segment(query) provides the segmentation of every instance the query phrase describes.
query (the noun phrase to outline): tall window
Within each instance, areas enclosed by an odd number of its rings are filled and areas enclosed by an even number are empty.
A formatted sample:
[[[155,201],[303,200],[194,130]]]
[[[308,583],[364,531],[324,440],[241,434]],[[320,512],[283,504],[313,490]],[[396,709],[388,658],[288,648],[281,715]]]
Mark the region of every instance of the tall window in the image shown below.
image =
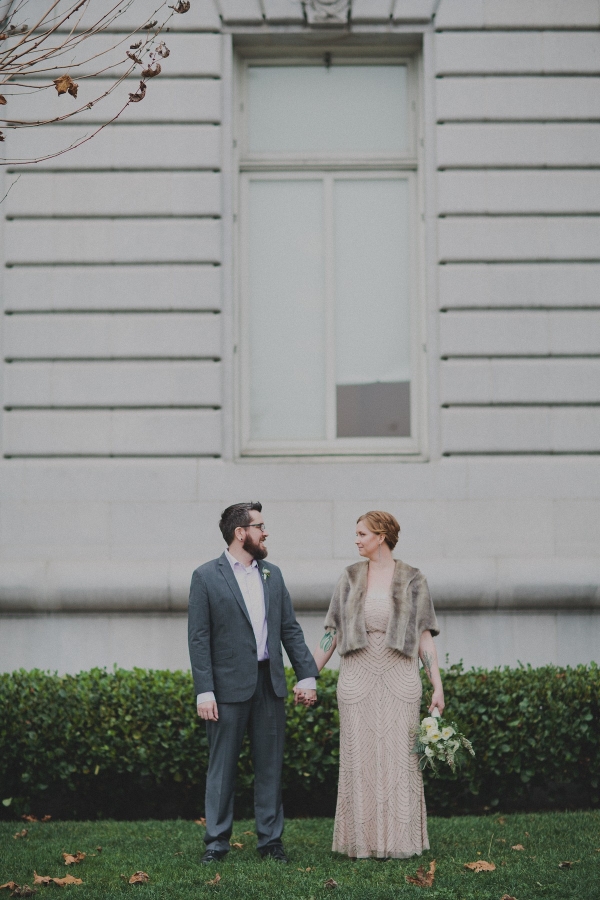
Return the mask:
[[[314,454],[415,453],[418,449],[418,316],[416,312],[416,145],[412,73],[409,61],[338,61],[324,66],[322,59],[310,62],[244,62],[240,108],[240,229],[242,452],[260,454]]]

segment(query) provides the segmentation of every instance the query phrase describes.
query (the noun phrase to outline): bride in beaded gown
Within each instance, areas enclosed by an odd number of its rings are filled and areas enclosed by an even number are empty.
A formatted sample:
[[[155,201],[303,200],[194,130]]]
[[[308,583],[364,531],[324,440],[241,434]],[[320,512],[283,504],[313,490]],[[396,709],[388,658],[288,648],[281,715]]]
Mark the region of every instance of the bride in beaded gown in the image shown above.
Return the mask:
[[[338,645],[341,658],[337,692],[340,720],[340,765],[336,814],[332,850],[358,858],[405,858],[429,849],[426,810],[421,772],[413,746],[412,728],[419,723],[422,688],[419,670],[419,655],[434,688],[430,710],[436,706],[443,712],[443,690],[431,631],[437,634],[437,625],[425,581],[417,570],[393,559],[390,553],[397,541],[399,526],[394,517],[386,513],[372,511],[357,521],[357,542],[360,554],[369,558],[369,563],[359,563],[348,568],[350,586],[344,605],[361,615],[362,647],[348,650],[343,630],[350,631],[353,624],[336,606],[336,594],[326,620],[326,632],[314,656],[320,670]],[[415,607],[407,610],[408,622],[403,649],[411,649],[406,634],[414,619],[418,654],[410,655],[390,646],[395,605],[402,609],[402,604]],[[420,578],[425,585],[426,600],[420,613],[411,588]],[[398,599],[404,569],[410,573],[405,597]]]

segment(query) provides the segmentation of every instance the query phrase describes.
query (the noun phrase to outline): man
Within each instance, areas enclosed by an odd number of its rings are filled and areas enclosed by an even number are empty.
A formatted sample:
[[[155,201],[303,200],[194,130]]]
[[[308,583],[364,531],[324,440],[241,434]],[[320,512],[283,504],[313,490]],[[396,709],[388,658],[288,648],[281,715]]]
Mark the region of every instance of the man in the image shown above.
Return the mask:
[[[206,827],[203,865],[217,862],[227,854],[232,831],[235,776],[244,733],[248,728],[255,779],[255,812],[259,854],[283,863],[289,862],[282,846],[283,818],[281,786],[285,724],[284,698],[287,692],[281,646],[286,650],[299,681],[294,688],[295,701],[310,705],[315,702],[317,669],[296,619],[280,570],[272,564],[265,566],[267,533],[260,502],[233,504],[223,512],[219,526],[228,548],[219,558],[202,565],[193,573],[189,600],[188,641],[199,716],[206,721],[209,751],[205,806]]]

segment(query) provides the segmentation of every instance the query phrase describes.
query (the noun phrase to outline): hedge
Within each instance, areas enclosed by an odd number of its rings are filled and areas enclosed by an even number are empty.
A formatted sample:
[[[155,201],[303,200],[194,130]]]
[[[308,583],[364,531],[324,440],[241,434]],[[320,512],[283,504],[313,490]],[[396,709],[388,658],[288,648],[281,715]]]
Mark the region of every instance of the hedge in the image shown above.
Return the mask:
[[[202,814],[207,752],[206,734],[195,713],[192,680],[187,672],[96,669],[73,676],[58,676],[36,670],[0,674],[0,815],[11,817],[25,813],[74,818],[196,817]],[[441,815],[471,811],[594,806],[600,804],[600,669],[594,664],[572,668],[549,667],[463,671],[461,665],[449,667],[443,674],[449,714],[473,740],[477,756],[454,776],[449,771],[437,780],[425,774],[428,809]],[[335,699],[336,673],[327,671],[321,676],[319,705],[311,711],[288,702],[287,735],[284,765],[284,797],[287,815],[330,815],[334,811],[339,753],[339,722]],[[248,814],[252,807],[252,776],[248,745],[244,746],[238,778],[237,814]],[[427,705],[428,685],[424,685],[423,714]]]

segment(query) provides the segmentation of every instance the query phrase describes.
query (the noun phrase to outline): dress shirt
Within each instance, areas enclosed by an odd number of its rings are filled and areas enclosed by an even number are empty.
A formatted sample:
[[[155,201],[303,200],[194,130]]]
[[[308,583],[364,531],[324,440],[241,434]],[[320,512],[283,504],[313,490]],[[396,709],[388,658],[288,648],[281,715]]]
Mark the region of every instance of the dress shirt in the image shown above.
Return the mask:
[[[259,662],[269,658],[267,642],[268,636],[264,597],[264,588],[257,561],[253,560],[250,566],[245,566],[231,555],[227,549],[225,555],[233,571],[249,614],[257,645],[257,658]],[[313,676],[297,682],[299,688],[316,690],[316,680]],[[197,704],[215,701],[214,692],[208,691],[197,695]]]

